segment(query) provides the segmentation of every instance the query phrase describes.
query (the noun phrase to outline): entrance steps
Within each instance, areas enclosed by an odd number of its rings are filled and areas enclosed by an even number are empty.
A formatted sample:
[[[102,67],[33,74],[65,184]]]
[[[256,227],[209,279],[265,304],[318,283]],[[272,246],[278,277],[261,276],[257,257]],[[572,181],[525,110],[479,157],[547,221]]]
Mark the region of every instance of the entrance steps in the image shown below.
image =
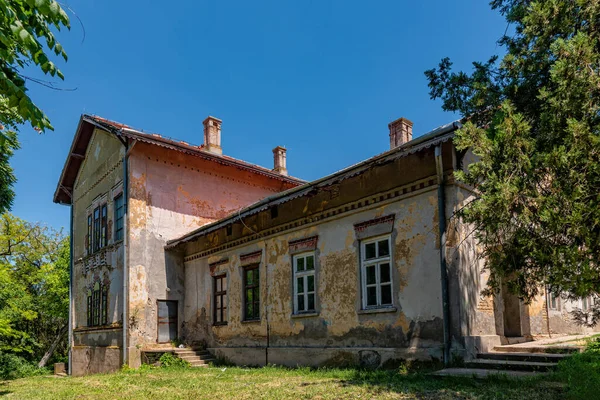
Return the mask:
[[[507,351],[506,348],[512,346],[499,346],[490,352],[477,354],[476,358],[465,362],[463,368],[450,368],[435,372],[433,375],[440,376],[465,376],[484,377],[497,374],[516,377],[522,376],[526,376],[553,371],[556,367],[558,362],[568,357],[574,352],[579,351],[579,349],[571,347],[563,353],[557,353],[555,348],[549,348],[530,346],[532,347],[517,347],[520,351],[513,350],[512,348]]]
[[[209,363],[215,361],[215,358],[207,351],[201,348],[189,348],[178,348],[174,349],[174,355],[180,358],[189,362],[192,367],[208,367]]]

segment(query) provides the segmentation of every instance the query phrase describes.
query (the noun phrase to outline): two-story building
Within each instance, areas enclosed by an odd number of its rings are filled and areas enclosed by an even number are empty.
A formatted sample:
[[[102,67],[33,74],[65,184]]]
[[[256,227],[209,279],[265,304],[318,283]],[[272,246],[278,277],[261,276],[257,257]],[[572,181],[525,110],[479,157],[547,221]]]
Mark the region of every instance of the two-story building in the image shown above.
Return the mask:
[[[273,169],[261,168],[221,154],[221,121],[211,116],[204,121],[204,145],[196,146],[139,131],[95,116],[84,115],[81,119],[53,200],[71,206],[72,267],[71,290],[70,369],[74,375],[118,369],[123,364],[139,366],[143,350],[175,340],[208,349],[213,355],[240,364],[267,364],[330,366],[356,365],[373,366],[393,365],[401,359],[448,359],[453,355],[468,358],[499,344],[549,333],[570,333],[587,331],[571,322],[567,311],[579,305],[543,295],[528,305],[505,289],[488,298],[481,295],[488,278],[472,228],[456,218],[456,212],[474,197],[472,189],[454,180],[454,171],[466,168],[475,159],[472,153],[457,151],[452,139],[460,124],[455,122],[412,139],[412,122],[401,118],[389,124],[390,150],[310,183],[287,176],[285,148],[275,147]]]

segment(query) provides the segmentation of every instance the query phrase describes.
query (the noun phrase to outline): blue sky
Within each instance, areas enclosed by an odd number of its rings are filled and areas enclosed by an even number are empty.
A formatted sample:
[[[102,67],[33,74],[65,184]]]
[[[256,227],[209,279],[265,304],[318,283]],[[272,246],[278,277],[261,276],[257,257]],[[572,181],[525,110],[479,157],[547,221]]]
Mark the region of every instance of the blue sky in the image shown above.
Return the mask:
[[[450,56],[458,69],[470,69],[472,60],[486,60],[493,53],[503,50],[495,45],[507,26],[502,17],[481,0],[379,1],[320,0],[226,1],[185,0],[169,2],[126,0],[71,0],[69,4],[83,22],[86,37],[74,16],[71,31],[58,35],[69,55],[68,63],[59,63],[67,79],[60,86],[76,91],[56,91],[32,85],[29,93],[50,118],[56,131],[40,135],[27,126],[19,133],[22,147],[12,160],[18,180],[13,213],[25,219],[68,228],[69,207],[53,204],[52,197],[81,113],[92,113],[152,132],[198,144],[202,143],[202,121],[208,114],[223,119],[222,138],[224,154],[272,168],[272,148],[279,144],[288,147],[288,168],[291,174],[310,181],[389,149],[387,123],[402,116],[414,121],[414,137],[457,118],[442,111],[440,101],[430,101],[424,71],[437,65],[442,56]]]

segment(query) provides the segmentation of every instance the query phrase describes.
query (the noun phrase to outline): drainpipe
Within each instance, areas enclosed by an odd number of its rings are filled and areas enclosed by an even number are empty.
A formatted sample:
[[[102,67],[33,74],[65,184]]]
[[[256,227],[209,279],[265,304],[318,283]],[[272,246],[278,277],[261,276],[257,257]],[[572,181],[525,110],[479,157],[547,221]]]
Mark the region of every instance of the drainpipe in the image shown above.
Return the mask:
[[[73,332],[73,317],[72,313],[73,305],[73,241],[73,227],[74,207],[73,203],[72,194],[71,194],[70,217],[70,229],[69,234],[70,252],[69,275],[69,302],[68,325],[68,375],[72,375],[72,354]]]
[[[124,226],[123,253],[123,314],[122,331],[123,335],[122,339],[123,365],[128,365],[128,353],[127,349],[128,343],[128,280],[129,276],[128,243],[128,236],[129,232],[128,225],[128,168],[129,150],[128,139],[123,142],[125,149],[125,154],[123,158],[123,169],[124,173],[123,180],[123,222]]]
[[[438,186],[438,210],[439,232],[440,254],[440,265],[442,292],[443,318],[444,350],[443,357],[445,366],[448,366],[450,362],[450,340],[449,301],[448,278],[446,259],[446,226],[445,203],[444,177],[443,172],[442,151],[441,144],[435,146],[435,158]]]

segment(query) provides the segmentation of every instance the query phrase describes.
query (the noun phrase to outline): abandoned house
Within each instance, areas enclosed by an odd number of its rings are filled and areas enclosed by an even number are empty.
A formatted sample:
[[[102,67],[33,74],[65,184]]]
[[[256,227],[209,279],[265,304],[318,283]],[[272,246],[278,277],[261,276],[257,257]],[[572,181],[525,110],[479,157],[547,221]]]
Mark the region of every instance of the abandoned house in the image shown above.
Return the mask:
[[[136,130],[128,126],[91,115],[82,115],[53,199],[71,208],[70,373],[76,375],[117,370],[121,365],[140,366],[144,352],[176,341],[203,347],[215,356],[240,364],[331,365],[359,364],[377,366],[408,358],[427,359],[449,357],[450,353],[468,358],[495,345],[548,332],[570,333],[585,330],[571,322],[567,312],[574,306],[589,306],[587,298],[580,305],[544,295],[527,305],[505,290],[490,298],[479,295],[488,279],[469,227],[451,217],[473,194],[471,189],[454,180],[453,171],[466,167],[474,158],[470,152],[458,152],[451,141],[460,123],[451,123],[412,140],[412,123],[403,117],[389,124],[390,150],[308,184],[287,174],[285,147],[273,148],[274,168],[268,169],[221,154],[221,120],[209,116],[204,122],[203,145],[197,146]]]

